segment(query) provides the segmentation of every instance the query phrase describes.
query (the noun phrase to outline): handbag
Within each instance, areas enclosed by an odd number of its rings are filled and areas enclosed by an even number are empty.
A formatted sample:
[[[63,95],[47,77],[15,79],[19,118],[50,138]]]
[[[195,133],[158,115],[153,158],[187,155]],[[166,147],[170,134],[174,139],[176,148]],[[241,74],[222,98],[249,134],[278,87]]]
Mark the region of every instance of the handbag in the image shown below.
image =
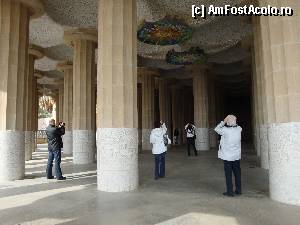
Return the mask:
[[[168,139],[168,135],[164,134],[163,137],[165,147],[166,145],[167,147],[169,142]]]

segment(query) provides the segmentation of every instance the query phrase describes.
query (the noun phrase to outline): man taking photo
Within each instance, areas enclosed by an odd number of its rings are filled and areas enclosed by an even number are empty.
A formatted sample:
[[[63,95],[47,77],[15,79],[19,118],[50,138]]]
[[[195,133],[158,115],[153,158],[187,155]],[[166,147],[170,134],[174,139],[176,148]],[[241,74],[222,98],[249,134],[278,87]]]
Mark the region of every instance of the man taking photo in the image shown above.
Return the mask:
[[[61,161],[61,150],[63,147],[62,137],[65,133],[65,124],[62,122],[60,122],[58,128],[55,124],[55,120],[51,119],[47,128],[46,129],[46,133],[48,141],[48,160],[46,173],[47,177],[47,179],[54,179],[54,177],[52,174],[53,160],[55,160],[55,171],[56,179],[59,180],[66,180],[66,177],[63,177],[60,165]]]

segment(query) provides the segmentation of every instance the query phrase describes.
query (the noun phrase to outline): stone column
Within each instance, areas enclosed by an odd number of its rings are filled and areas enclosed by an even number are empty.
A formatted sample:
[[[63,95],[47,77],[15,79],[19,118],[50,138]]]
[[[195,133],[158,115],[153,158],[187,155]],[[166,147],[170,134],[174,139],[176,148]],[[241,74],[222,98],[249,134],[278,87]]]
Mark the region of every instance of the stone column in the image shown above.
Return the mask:
[[[253,23],[253,29],[255,34],[254,37],[253,43],[254,51],[252,51],[252,115],[252,120],[254,132],[253,139],[255,149],[258,157],[260,157],[261,154],[260,127],[262,123],[262,109],[263,105],[260,103],[262,103],[261,86],[261,73],[259,55],[259,44],[261,43],[257,38],[259,37],[257,32],[259,28],[257,25],[257,23]],[[254,19],[257,20],[257,19],[259,18]]]
[[[138,144],[139,152],[143,151],[142,150],[142,90],[141,77],[140,79],[138,75],[138,77],[137,94],[137,99],[138,117]]]
[[[166,122],[169,122],[166,120],[170,119],[168,117],[168,110],[167,87],[167,81],[163,79],[159,79],[158,81],[159,97],[159,103],[160,119]]]
[[[94,86],[96,72],[95,53],[97,38],[97,32],[93,30],[81,29],[65,32],[65,41],[71,45],[74,49],[73,72],[73,120],[72,124],[73,132],[73,164],[88,164],[94,162],[95,151],[96,147],[95,126],[95,119],[94,121],[96,111],[95,109]]]
[[[158,82],[159,94],[159,104],[160,116],[160,120],[164,121],[166,123],[168,130],[168,134],[170,138],[171,136],[171,97],[169,88],[168,84],[168,80],[160,78]]]
[[[62,71],[64,74],[64,88],[63,109],[62,121],[65,122],[66,126],[65,134],[63,137],[63,145],[64,143],[63,152],[67,155],[72,154],[73,150],[73,136],[72,132],[73,104],[73,66],[72,64],[64,63],[65,64],[60,64],[58,65],[58,69]]]
[[[171,103],[172,111],[172,126],[173,128],[172,133],[174,133],[174,131],[177,127],[178,129],[180,134],[178,138],[178,144],[181,144],[181,138],[180,138],[182,135],[182,130],[180,130],[180,125],[178,123],[179,114],[178,110],[179,104],[178,100],[179,98],[177,88],[176,86],[173,86],[171,90],[171,99],[172,105]],[[173,139],[172,141],[174,141]],[[174,140],[174,137],[173,138]]]
[[[300,167],[300,156],[299,152],[300,138],[300,79],[299,74],[300,70],[299,61],[300,57],[299,30],[298,25],[300,20],[299,17],[300,5],[295,1],[289,1],[289,5],[294,11],[294,16],[290,17],[260,17],[260,34],[262,47],[260,53],[263,57],[263,71],[262,75],[263,79],[263,89],[266,94],[266,116],[268,125],[269,163],[269,175],[270,195],[272,199],[282,202],[300,206],[300,195],[299,197],[300,183],[299,175]],[[272,0],[272,6],[278,7],[285,5],[285,1],[280,0],[275,3]],[[269,0],[264,4],[271,4]]]
[[[171,98],[172,104],[172,118],[173,132],[172,130],[173,134],[176,127],[179,131],[178,144],[182,144],[185,135],[184,126],[184,122],[183,118],[184,114],[183,105],[183,91],[182,87],[178,86],[173,86],[171,91],[172,95]]]
[[[38,48],[34,46],[30,46],[28,53],[29,53],[27,60],[27,71],[25,75],[24,96],[24,120],[25,152],[25,160],[32,160],[32,154],[35,150],[35,130],[36,126],[35,126],[37,106],[36,103],[37,79],[34,75],[34,64],[35,60],[43,57],[43,55]]]
[[[37,80],[38,78],[34,74],[33,88],[35,91],[33,98],[34,98],[33,103],[34,104],[33,109],[33,116],[32,125],[34,133],[34,140],[32,148],[32,152],[35,152],[37,148],[36,135],[36,134],[38,130],[38,118],[39,100],[40,96],[39,95],[37,84]]]
[[[98,189],[102,191],[113,192],[119,192],[135,190],[138,186],[138,137],[137,124],[138,120],[137,115],[137,43],[136,34],[137,30],[136,23],[136,0],[101,0],[99,3],[99,19],[98,23],[99,39],[99,51],[97,89],[98,109],[99,115],[97,128],[97,149]]]
[[[216,148],[217,146],[217,134],[214,130],[215,127],[217,123],[216,114],[216,100],[215,85],[215,81],[213,77],[210,77],[208,83],[209,81],[209,87],[208,89],[209,97],[208,101],[209,105],[209,127],[210,128],[209,132],[210,148]]]
[[[152,70],[148,68],[139,68],[138,72],[140,77],[141,77],[142,83],[142,149],[145,150],[150,150],[152,149],[152,145],[150,143],[150,135],[151,131],[154,127],[154,113],[155,107],[154,107],[155,79],[155,75],[157,75],[157,71],[153,69],[154,70]]]
[[[1,88],[0,97],[0,153],[0,180],[3,181],[20,179],[24,177],[25,163],[24,130],[24,103],[24,98],[25,90],[24,85],[28,59],[28,49],[29,17],[34,13],[35,5],[40,1],[22,1],[0,0],[0,59],[0,90]]]
[[[256,106],[255,110],[256,116],[256,122],[257,126],[256,131],[256,145],[259,146],[259,152],[261,167],[265,169],[269,169],[269,147],[267,130],[268,128],[268,122],[274,115],[272,100],[272,89],[273,84],[268,84],[269,94],[267,92],[267,83],[265,82],[265,78],[270,79],[270,71],[272,67],[270,63],[265,65],[265,60],[270,62],[271,61],[267,58],[271,58],[270,51],[266,49],[269,49],[267,42],[261,41],[264,39],[269,41],[269,31],[266,29],[262,30],[260,26],[260,22],[259,18],[253,18],[254,38],[254,51],[255,75],[254,86],[256,95],[253,96],[256,97]]]
[[[58,90],[58,116],[57,123],[62,121],[63,120],[63,116],[64,100],[64,85],[63,83],[59,83]]]
[[[199,66],[195,66],[190,70],[192,70],[193,78],[193,82],[194,104],[194,120],[196,128],[196,150],[201,151],[210,150],[209,137],[208,110],[208,90],[207,73],[203,67]]]
[[[185,126],[184,123],[184,89],[183,87],[179,87],[179,89],[177,89],[177,94],[176,92],[177,98],[177,112],[178,110],[177,118],[177,122],[180,133],[179,139],[179,143],[183,144],[186,143],[186,137],[184,127]]]

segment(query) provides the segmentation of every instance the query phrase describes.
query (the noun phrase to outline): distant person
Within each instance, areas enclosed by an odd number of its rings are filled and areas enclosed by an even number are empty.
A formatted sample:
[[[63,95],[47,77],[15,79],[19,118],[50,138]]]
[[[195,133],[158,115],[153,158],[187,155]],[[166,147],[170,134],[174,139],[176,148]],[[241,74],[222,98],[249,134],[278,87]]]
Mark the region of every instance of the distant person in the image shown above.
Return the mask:
[[[174,144],[177,145],[178,145],[179,141],[179,130],[180,129],[176,128],[175,127],[173,135],[174,137]]]
[[[234,196],[233,190],[232,177],[232,172],[235,177],[235,195],[242,195],[241,182],[241,170],[240,166],[241,152],[241,137],[242,127],[238,126],[236,120],[238,119],[232,115],[228,115],[225,119],[218,124],[215,130],[221,137],[218,154],[218,158],[222,159],[224,162],[224,168],[226,181],[226,185],[227,191],[222,194],[230,197]]]
[[[191,146],[194,150],[194,152],[195,156],[199,156],[198,155],[195,145],[195,141],[196,137],[195,128],[196,128],[192,123],[188,123],[185,127],[186,134],[187,140],[187,148],[188,156],[192,155],[190,154],[190,150]]]
[[[55,160],[55,171],[56,179],[59,180],[66,180],[66,177],[63,177],[60,165],[61,161],[61,150],[63,147],[62,137],[65,133],[65,124],[62,122],[60,122],[58,127],[55,126],[55,120],[51,119],[47,128],[46,127],[46,131],[48,142],[48,160],[46,173],[47,175],[47,179],[54,179],[54,177],[52,174],[53,160]]]
[[[150,139],[150,143],[153,145],[152,152],[154,154],[155,162],[155,180],[166,177],[165,176],[165,157],[167,149],[167,145],[171,144],[171,140],[169,138],[167,134],[167,129],[165,123],[161,122],[155,123],[155,127],[151,132]]]

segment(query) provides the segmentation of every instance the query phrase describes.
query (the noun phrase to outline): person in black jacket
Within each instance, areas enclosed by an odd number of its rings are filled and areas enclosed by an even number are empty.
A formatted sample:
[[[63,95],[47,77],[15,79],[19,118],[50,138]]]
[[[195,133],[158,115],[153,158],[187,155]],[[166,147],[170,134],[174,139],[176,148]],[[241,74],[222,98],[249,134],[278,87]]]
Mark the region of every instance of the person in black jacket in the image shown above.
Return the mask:
[[[48,152],[49,152],[48,156],[48,160],[46,173],[47,175],[47,179],[54,179],[54,175],[53,177],[52,174],[53,161],[55,158],[55,169],[56,179],[59,180],[66,180],[66,177],[63,177],[60,165],[61,161],[61,148],[63,148],[62,135],[66,134],[65,133],[65,128],[64,123],[60,123],[58,127],[55,126],[55,121],[56,120],[52,119],[49,121],[49,125],[46,129],[46,131],[48,142]]]

